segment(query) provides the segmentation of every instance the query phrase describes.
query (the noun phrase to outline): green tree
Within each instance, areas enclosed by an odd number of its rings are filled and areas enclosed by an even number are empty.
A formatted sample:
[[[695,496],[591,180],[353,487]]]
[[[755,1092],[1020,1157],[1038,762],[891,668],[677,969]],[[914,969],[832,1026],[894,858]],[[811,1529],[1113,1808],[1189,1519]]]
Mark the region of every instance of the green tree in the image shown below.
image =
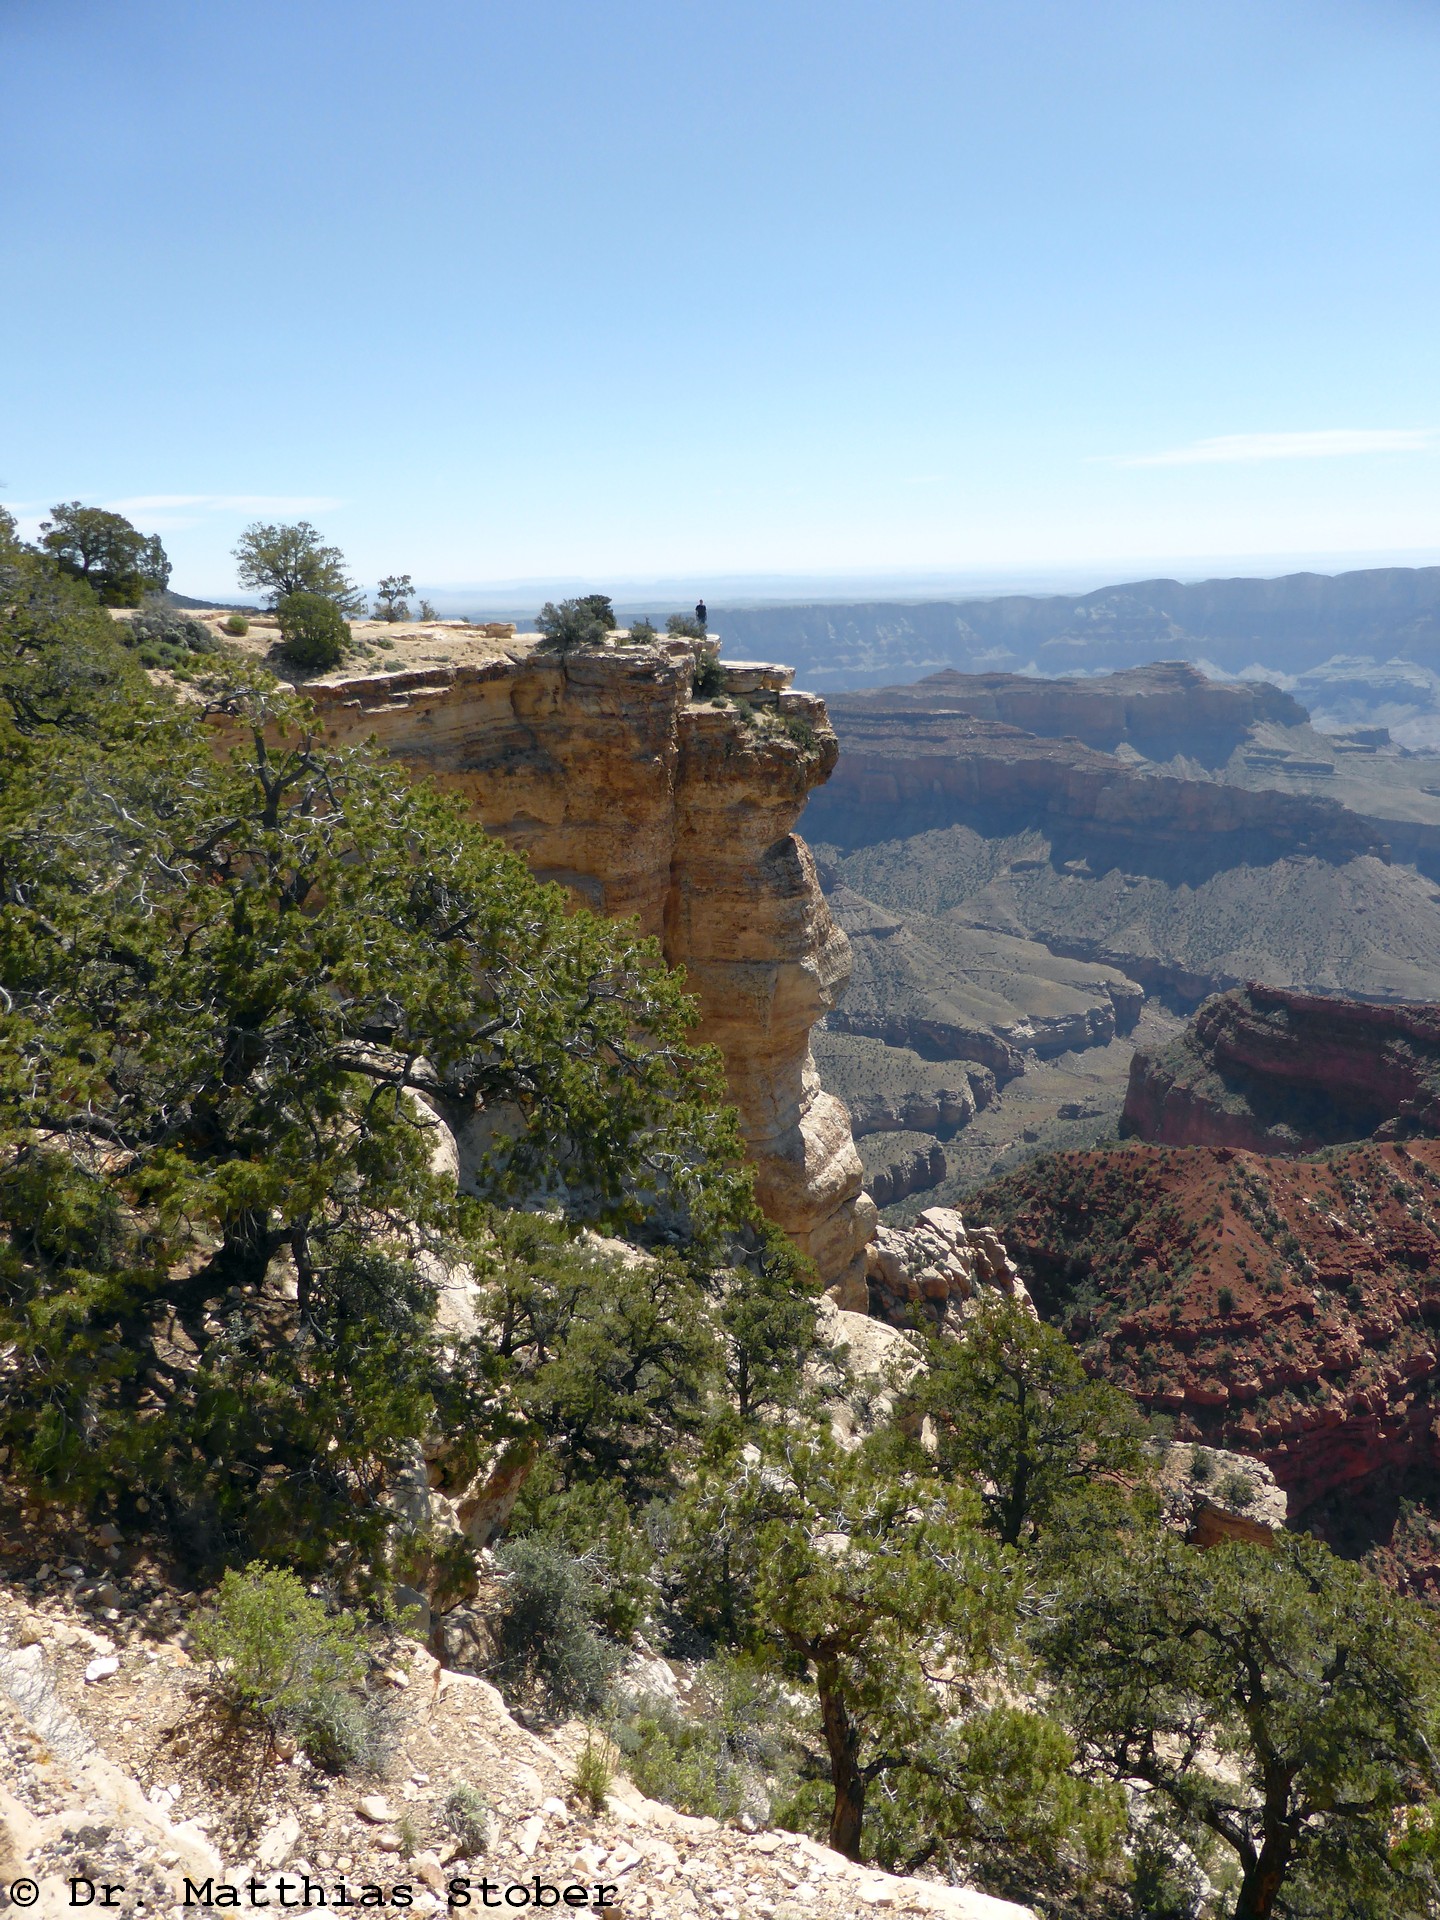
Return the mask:
[[[375,618],[390,622],[401,622],[409,619],[409,598],[414,592],[412,577],[406,574],[386,577],[380,580],[377,591],[377,602],[374,610]]]
[[[667,616],[666,627],[667,633],[672,637],[704,640],[707,636],[707,630],[694,616],[680,613]]]
[[[103,605],[122,607],[140,606],[146,592],[162,592],[168,585],[171,567],[158,536],[145,536],[121,515],[74,501],[57,505],[41,527],[41,547],[55,558],[62,572],[88,582]]]
[[[816,1352],[815,1330],[820,1289],[819,1277],[784,1234],[768,1223],[756,1223],[748,1250],[737,1254],[722,1284],[717,1320],[722,1339],[721,1362],[728,1394],[743,1425],[766,1413],[795,1406],[806,1361]]]
[[[1405,1809],[1435,1791],[1437,1770],[1432,1744],[1440,1698],[1440,1674],[1431,1623],[1305,1535],[1285,1535],[1270,1549],[1230,1541],[1201,1554],[1164,1535],[1080,1571],[1039,1642],[1087,1761],[1116,1778],[1144,1781],[1168,1808],[1181,1836],[1211,1835],[1233,1854],[1241,1875],[1232,1920],[1262,1920],[1281,1914],[1312,1920],[1433,1914],[1436,1885],[1422,1849],[1396,1848]]]
[[[927,1370],[909,1390],[910,1404],[933,1421],[936,1444],[931,1460],[939,1471],[962,1478],[978,1490],[988,1527],[1009,1547],[1027,1546],[1058,1526],[1070,1530],[1092,1521],[1113,1522],[1130,1489],[1148,1478],[1143,1426],[1129,1398],[1105,1383],[1090,1381],[1064,1336],[1002,1294],[977,1299],[956,1339],[935,1339],[930,1344]]]
[[[431,1166],[432,1128],[416,1097],[510,1116],[478,1176],[489,1197],[561,1185],[577,1215],[628,1225],[654,1211],[718,1238],[754,1208],[716,1057],[686,1044],[693,1007],[651,943],[580,912],[439,796],[364,750],[332,751],[261,675],[218,677],[201,702],[182,708],[149,687],[64,581],[33,579],[23,568],[0,608],[0,731],[9,740],[0,798],[0,980],[7,1006],[0,1056],[0,1435],[16,1478],[66,1499],[145,1495],[202,1557],[250,1549],[299,1560],[372,1563],[401,1521],[386,1497],[426,1434],[443,1433],[459,1480],[526,1417],[505,1402],[492,1349],[436,1332],[435,1263],[484,1259],[489,1225]],[[216,726],[234,751],[216,759]]]
[[[671,1251],[648,1255],[590,1245],[562,1223],[538,1214],[495,1214],[493,1256],[482,1271],[483,1313],[520,1404],[544,1439],[550,1466],[546,1484],[562,1492],[580,1483],[602,1481],[619,1486],[633,1504],[672,1488],[684,1442],[701,1430],[717,1373],[717,1339],[704,1293],[690,1269]]]
[[[557,603],[546,602],[537,617],[536,625],[546,644],[557,651],[566,652],[577,647],[603,644],[607,634],[615,628],[615,617],[609,596],[600,594],[591,594]]]
[[[245,529],[234,551],[240,586],[263,593],[269,606],[275,607],[285,596],[297,593],[317,594],[333,602],[342,613],[357,616],[365,612],[365,596],[347,577],[345,558],[338,548],[326,544],[311,523],[304,521],[290,525],[255,523]]]
[[[308,591],[296,591],[284,595],[277,603],[276,611],[284,652],[294,664],[313,672],[329,672],[341,663],[351,639],[351,630],[336,602],[322,594]]]
[[[1018,1562],[981,1531],[979,1503],[969,1490],[895,1474],[868,1448],[847,1455],[824,1437],[771,1431],[751,1450],[702,1472],[682,1502],[674,1557],[702,1623],[720,1627],[814,1689],[826,1766],[825,1827],[830,1845],[852,1859],[870,1857],[910,1869],[938,1854],[950,1862],[999,1843],[1011,1852],[1053,1856],[1067,1840],[1104,1854],[1124,1822],[1116,1795],[1092,1792],[1070,1770],[1071,1744],[1059,1725],[986,1699],[1015,1647],[1024,1583]]]

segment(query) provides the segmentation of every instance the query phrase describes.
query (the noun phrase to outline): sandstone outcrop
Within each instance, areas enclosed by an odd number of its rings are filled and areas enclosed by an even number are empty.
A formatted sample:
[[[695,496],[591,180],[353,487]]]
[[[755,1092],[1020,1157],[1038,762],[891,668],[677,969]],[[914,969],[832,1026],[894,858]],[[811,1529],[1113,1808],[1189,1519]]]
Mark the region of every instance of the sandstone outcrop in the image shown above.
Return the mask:
[[[831,774],[838,750],[820,699],[790,690],[788,669],[745,662],[723,667],[720,697],[704,705],[692,697],[695,650],[687,643],[586,649],[561,655],[521,643],[478,662],[328,679],[307,687],[329,736],[341,744],[366,739],[461,798],[477,820],[524,855],[539,877],[564,884],[579,902],[610,917],[634,917],[642,933],[659,937],[668,963],[683,967],[701,1012],[695,1039],[720,1047],[754,1165],[760,1202],[834,1285],[859,1278],[874,1215],[843,1105],[822,1089],[809,1048],[810,1028],[836,1004],[849,975],[849,945],[827,909],[808,850],[792,830],[809,790]]]
[[[1229,1146],[1276,1154],[1306,1153],[1325,1145],[1367,1137],[1440,1132],[1440,1005],[1374,1005],[1253,985],[1207,1000],[1181,1039],[1159,1053],[1137,1052],[1132,1062],[1121,1131],[1148,1141],[1177,1145]]]
[[[1138,1145],[1057,1155],[1008,1175],[974,1197],[974,1213],[997,1227],[1045,1316],[1061,1326],[1090,1370],[1122,1386],[1145,1408],[1175,1420],[1177,1439],[1234,1450],[1261,1461],[1289,1496],[1292,1517],[1345,1549],[1393,1551],[1398,1579],[1440,1595],[1440,1541],[1421,1530],[1402,1539],[1406,1500],[1429,1500],[1440,1465],[1440,1140],[1418,1139],[1332,1149],[1317,1157],[1268,1158],[1223,1147],[1184,1149]]]
[[[1167,1522],[1195,1545],[1208,1548],[1228,1539],[1267,1546],[1287,1526],[1288,1498],[1269,1468],[1256,1459],[1219,1449],[1197,1445],[1167,1447],[1160,1463],[1159,1478]]]
[[[952,1307],[957,1309],[981,1287],[993,1287],[1027,1305],[1030,1297],[1019,1270],[993,1227],[968,1227],[958,1210],[937,1206],[923,1211],[913,1227],[900,1229],[880,1224],[866,1254],[869,1312],[895,1326],[911,1327],[919,1314],[941,1324]]]

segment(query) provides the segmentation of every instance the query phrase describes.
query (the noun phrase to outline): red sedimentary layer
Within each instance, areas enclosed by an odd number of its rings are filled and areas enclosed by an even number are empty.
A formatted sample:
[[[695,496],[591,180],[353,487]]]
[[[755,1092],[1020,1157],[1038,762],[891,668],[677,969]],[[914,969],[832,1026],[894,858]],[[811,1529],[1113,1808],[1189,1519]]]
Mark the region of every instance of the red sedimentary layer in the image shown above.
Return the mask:
[[[1382,1130],[1440,1133],[1440,1008],[1432,1005],[1373,1005],[1254,985],[1216,997],[1202,1007],[1182,1041],[1158,1054],[1135,1054],[1122,1122],[1124,1130],[1150,1142],[1178,1145],[1230,1145],[1272,1153],[1295,1153]]]
[[[1121,1147],[1050,1157],[994,1183],[975,1202],[975,1215],[998,1227],[1045,1315],[1061,1323],[1091,1370],[1123,1386],[1146,1409],[1175,1416],[1178,1436],[1238,1450],[1262,1459],[1291,1495],[1291,1516],[1357,1496],[1379,1478],[1429,1473],[1439,1464],[1433,1398],[1440,1361],[1440,1140],[1360,1144],[1302,1159],[1274,1159],[1224,1148]]]

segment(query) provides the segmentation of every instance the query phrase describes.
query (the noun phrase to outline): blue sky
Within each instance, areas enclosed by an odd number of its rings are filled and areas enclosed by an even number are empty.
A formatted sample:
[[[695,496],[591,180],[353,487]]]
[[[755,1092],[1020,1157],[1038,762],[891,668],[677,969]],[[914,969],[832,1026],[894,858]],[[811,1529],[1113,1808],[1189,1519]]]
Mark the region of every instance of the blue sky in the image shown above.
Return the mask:
[[[511,0],[0,0],[1,497],[30,521],[63,497],[116,504],[167,541],[182,591],[234,593],[230,546],[248,518],[311,517],[366,579],[400,568],[431,585],[672,579],[718,595],[736,582],[1101,577],[1167,567],[1440,559],[1440,12],[1435,0],[886,0]]]

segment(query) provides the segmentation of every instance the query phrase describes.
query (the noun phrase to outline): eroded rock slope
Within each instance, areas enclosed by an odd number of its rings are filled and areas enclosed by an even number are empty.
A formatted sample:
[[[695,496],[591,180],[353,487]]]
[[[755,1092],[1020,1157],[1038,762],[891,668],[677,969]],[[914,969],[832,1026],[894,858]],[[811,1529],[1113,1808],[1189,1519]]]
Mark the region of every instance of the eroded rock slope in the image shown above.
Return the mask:
[[[1044,1315],[1061,1325],[1091,1369],[1127,1389],[1145,1408],[1174,1420],[1179,1438],[1235,1449],[1265,1462],[1290,1496],[1292,1518],[1346,1548],[1392,1554],[1400,1578],[1440,1595],[1440,1539],[1431,1520],[1440,1474],[1436,1395],[1440,1379],[1440,1140],[1356,1144],[1309,1157],[1269,1158],[1221,1146],[1180,1149],[1135,1145],[1055,1156],[1032,1163],[976,1195],[973,1216],[996,1226]]]
[[[1121,1129],[1144,1140],[1177,1145],[1235,1145],[1264,1153],[1296,1153],[1373,1135],[1440,1133],[1440,1007],[1432,1005],[1377,1006],[1254,985],[1208,1000],[1183,1035],[1164,1051],[1135,1053]]]

